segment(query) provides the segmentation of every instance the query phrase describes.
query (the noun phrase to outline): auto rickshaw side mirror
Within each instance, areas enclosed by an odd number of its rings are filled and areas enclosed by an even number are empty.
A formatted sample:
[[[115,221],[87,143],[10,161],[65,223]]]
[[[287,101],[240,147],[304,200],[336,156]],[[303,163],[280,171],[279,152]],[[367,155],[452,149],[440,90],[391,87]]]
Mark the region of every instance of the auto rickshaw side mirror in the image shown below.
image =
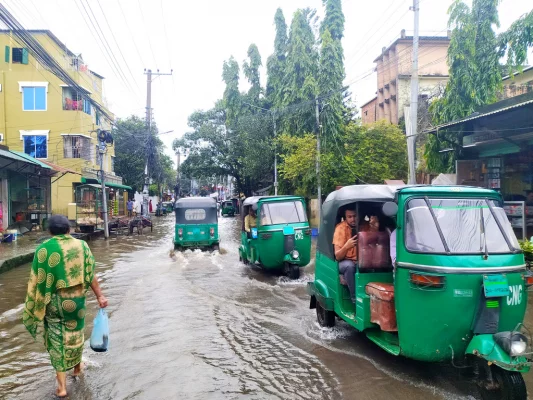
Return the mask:
[[[397,215],[398,211],[398,205],[394,202],[387,202],[383,204],[382,209],[383,214],[388,217],[393,217]]]

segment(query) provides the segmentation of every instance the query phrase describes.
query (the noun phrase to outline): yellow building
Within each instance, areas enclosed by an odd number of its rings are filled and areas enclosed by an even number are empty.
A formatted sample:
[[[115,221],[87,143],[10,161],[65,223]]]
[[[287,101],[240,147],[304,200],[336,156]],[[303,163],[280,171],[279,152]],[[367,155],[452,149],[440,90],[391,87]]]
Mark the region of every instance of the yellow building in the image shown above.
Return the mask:
[[[53,180],[51,192],[52,213],[67,214],[68,204],[75,202],[75,188],[81,183],[98,183],[97,171],[100,167],[97,134],[98,129],[109,130],[112,122],[103,117],[86,98],[92,99],[103,106],[103,77],[88,68],[81,56],[73,53],[55,36],[48,30],[27,30],[85,92],[80,93],[54,75],[28,51],[12,31],[0,30],[0,49],[4,50],[0,63],[0,144],[7,146],[12,150],[23,152],[44,162],[51,163],[62,168],[60,177]],[[114,146],[110,145],[104,155],[103,163],[106,174],[106,182],[110,187],[111,197],[116,199],[122,212],[124,200],[123,190],[129,188],[122,185],[122,178],[114,175]],[[113,115],[106,110],[107,115]]]

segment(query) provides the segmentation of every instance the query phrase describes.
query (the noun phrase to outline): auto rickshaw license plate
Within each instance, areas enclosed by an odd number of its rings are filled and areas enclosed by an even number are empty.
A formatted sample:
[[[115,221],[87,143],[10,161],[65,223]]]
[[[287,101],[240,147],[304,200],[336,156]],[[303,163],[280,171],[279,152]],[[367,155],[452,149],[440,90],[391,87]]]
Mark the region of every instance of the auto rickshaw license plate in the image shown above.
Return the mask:
[[[493,274],[491,275],[484,275],[483,278],[484,293],[486,298],[500,297],[509,296],[510,294],[508,280],[506,275],[502,274]]]

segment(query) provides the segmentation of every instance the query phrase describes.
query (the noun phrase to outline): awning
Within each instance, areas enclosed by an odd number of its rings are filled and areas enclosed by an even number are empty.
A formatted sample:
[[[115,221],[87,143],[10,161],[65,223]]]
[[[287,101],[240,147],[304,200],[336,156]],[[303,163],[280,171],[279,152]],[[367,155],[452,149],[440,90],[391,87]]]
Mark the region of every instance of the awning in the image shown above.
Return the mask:
[[[108,187],[121,189],[128,190],[133,190],[130,186],[119,184],[111,182],[105,182],[105,185]],[[101,184],[101,180],[97,179],[91,178],[82,177],[81,180],[82,183],[93,182]]]
[[[35,158],[25,153],[11,150],[9,151],[23,158],[28,162],[30,162],[39,166],[42,168],[48,169],[52,169],[50,166]]]
[[[6,158],[13,159],[11,160],[32,164],[42,168],[52,170],[51,167],[32,157],[24,153],[15,151],[11,151],[0,149],[0,156]]]

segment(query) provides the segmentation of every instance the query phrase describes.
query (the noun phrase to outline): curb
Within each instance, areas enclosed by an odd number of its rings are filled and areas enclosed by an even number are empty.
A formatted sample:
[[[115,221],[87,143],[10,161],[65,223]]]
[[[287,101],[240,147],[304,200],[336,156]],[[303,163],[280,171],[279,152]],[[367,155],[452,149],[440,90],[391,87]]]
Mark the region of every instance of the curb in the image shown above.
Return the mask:
[[[0,274],[8,271],[14,268],[32,261],[34,256],[34,251],[21,255],[2,261],[0,261]]]

